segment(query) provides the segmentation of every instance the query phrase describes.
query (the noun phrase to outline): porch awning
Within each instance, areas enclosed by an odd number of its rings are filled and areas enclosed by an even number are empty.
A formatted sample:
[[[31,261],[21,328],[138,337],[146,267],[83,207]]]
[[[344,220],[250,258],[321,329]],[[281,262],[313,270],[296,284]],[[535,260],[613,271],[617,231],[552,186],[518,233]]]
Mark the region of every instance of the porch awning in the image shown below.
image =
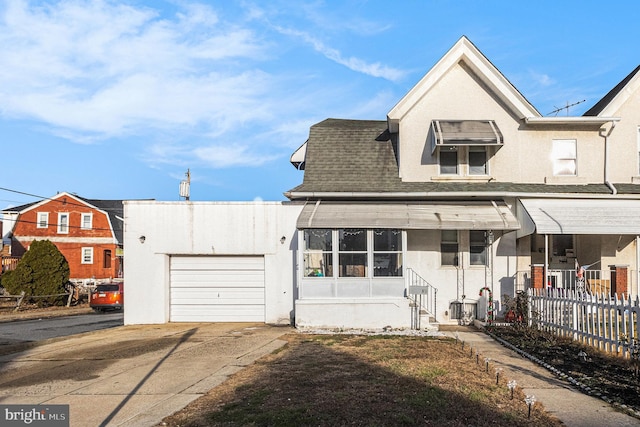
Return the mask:
[[[518,221],[507,205],[501,201],[455,202],[426,203],[422,202],[391,203],[379,202],[340,202],[319,201],[305,205],[297,221],[297,229],[314,228],[386,228],[409,229],[492,230],[515,230],[519,228]]]
[[[640,200],[585,199],[521,199],[520,202],[525,209],[518,209],[519,215],[526,215],[527,217],[519,216],[519,220],[524,224],[532,222],[537,233],[542,234],[603,234],[640,235]]]
[[[441,146],[458,146],[463,145],[490,146],[502,146],[504,142],[503,137],[496,123],[492,120],[433,120],[431,124],[433,137],[432,152]]]

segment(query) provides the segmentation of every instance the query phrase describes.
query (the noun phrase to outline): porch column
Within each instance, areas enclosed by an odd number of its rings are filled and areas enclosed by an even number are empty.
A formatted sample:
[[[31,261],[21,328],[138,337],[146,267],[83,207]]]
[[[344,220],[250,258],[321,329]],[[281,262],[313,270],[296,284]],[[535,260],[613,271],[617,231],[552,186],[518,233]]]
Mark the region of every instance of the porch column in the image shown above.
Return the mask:
[[[530,286],[534,289],[545,289],[545,264],[532,264],[531,267],[531,281]]]
[[[621,297],[622,294],[629,295],[628,282],[628,265],[609,265],[611,272],[611,293],[612,295],[616,294]]]

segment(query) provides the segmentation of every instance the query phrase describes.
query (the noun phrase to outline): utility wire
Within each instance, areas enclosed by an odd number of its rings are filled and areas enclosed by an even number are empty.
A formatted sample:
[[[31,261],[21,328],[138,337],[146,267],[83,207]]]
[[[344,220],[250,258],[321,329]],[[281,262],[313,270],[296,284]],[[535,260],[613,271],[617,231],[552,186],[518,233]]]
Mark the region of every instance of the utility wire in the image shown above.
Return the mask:
[[[5,191],[13,193],[20,194],[41,199],[41,201],[48,200],[46,201],[58,202],[65,205],[75,206],[82,207],[88,207],[84,204],[82,204],[71,201],[62,201],[58,199],[47,197],[40,196],[16,190],[0,187],[0,191]],[[121,213],[122,209],[104,208],[96,206],[99,210],[109,211],[117,213]],[[69,193],[67,193],[71,196],[80,198],[82,200],[86,200],[85,198]],[[88,201],[85,203],[92,204]],[[96,200],[102,200],[100,199],[93,199]],[[33,203],[38,203],[36,202],[30,202]],[[90,199],[86,199],[87,200],[92,200]]]

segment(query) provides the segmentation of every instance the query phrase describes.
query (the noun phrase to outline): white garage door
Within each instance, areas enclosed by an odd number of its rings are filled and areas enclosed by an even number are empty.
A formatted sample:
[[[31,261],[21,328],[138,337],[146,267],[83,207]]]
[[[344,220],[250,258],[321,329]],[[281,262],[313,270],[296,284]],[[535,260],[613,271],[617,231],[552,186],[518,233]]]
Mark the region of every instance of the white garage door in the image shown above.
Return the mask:
[[[170,322],[265,322],[264,258],[256,256],[171,256],[171,285]]]

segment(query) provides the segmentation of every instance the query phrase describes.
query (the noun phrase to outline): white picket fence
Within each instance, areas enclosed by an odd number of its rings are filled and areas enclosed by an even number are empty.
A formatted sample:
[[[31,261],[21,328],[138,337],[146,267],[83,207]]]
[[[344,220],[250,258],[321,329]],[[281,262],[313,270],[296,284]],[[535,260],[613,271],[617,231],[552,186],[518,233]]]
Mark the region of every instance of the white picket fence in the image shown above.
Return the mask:
[[[593,294],[562,289],[528,289],[529,326],[536,325],[540,328],[551,332],[557,335],[568,337],[603,350],[627,357],[636,351],[639,339],[640,323],[640,299],[622,296],[601,294]]]

